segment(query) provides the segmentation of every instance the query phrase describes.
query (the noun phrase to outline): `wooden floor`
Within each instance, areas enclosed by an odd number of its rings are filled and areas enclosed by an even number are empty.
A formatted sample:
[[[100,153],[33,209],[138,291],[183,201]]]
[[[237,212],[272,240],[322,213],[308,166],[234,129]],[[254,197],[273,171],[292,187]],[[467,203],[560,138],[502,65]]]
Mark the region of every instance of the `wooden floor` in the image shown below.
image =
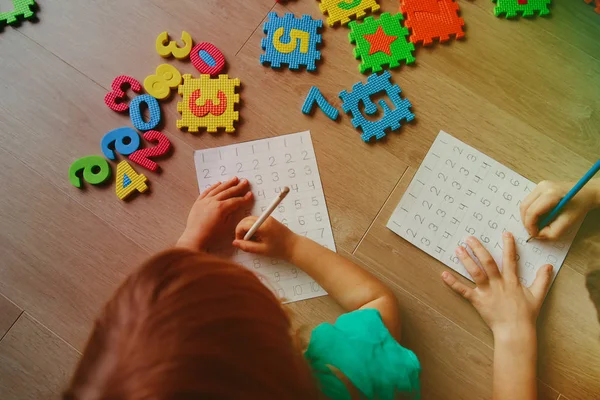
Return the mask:
[[[491,0],[459,1],[466,28],[466,40],[417,50],[417,64],[392,71],[393,78],[414,106],[416,120],[375,145],[364,145],[346,115],[335,124],[318,111],[312,118],[299,112],[305,95],[314,84],[340,109],[337,94],[365,77],[358,72],[346,28],[324,28],[322,58],[317,73],[274,71],[259,64],[262,24],[269,11],[303,13],[322,19],[316,0],[295,0],[282,5],[270,0],[239,1],[235,0],[42,0],[37,22],[6,28],[0,35],[0,374],[0,399],[43,399],[56,397],[71,373],[83,347],[96,313],[120,282],[142,259],[173,244],[182,230],[188,209],[198,192],[192,156],[192,150],[311,129],[338,251],[375,273],[394,289],[403,308],[403,344],[414,350],[421,360],[424,399],[485,399],[491,397],[493,337],[472,307],[445,288],[439,276],[445,267],[384,227],[386,222],[439,130],[443,129],[532,180],[579,178],[600,153],[600,16],[582,1],[554,1],[551,18],[511,21],[493,17]],[[225,53],[229,75],[242,79],[240,122],[236,134],[188,134],[175,128],[177,96],[162,105],[166,133],[174,145],[173,155],[162,162],[162,174],[148,173],[152,192],[125,203],[115,198],[114,185],[77,190],[68,183],[67,170],[74,159],[99,152],[99,140],[105,132],[130,123],[127,117],[110,111],[102,101],[115,75],[127,74],[142,80],[162,61],[153,48],[156,36],[165,29],[175,37],[186,29],[196,41],[210,41]],[[541,399],[597,399],[600,391],[600,325],[583,284],[590,256],[587,242],[600,240],[600,214],[589,215],[546,301],[539,320],[539,383]],[[301,323],[311,326],[334,319],[341,312],[329,297],[289,305]],[[397,1],[380,0],[382,11],[397,12]],[[173,62],[182,72],[195,73],[190,63]]]

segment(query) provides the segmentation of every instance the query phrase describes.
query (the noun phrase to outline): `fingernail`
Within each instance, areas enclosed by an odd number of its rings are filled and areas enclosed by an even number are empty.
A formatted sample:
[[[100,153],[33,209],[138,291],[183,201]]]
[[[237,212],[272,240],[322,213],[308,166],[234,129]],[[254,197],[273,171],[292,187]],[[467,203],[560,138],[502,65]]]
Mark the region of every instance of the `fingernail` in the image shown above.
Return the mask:
[[[241,180],[241,183],[247,183],[248,182],[247,179],[245,179],[245,178]]]
[[[238,179],[238,178],[239,177],[235,176],[232,178],[231,179],[232,182]]]
[[[553,270],[553,265],[548,265],[546,268],[548,272],[552,272]]]
[[[472,236],[470,236],[466,238],[466,242],[469,244],[473,244],[475,240],[476,239]]]
[[[460,246],[455,249],[455,253],[456,255],[460,255],[464,254],[464,250],[465,251],[463,247],[461,246]]]
[[[503,237],[507,239],[510,239],[512,236],[513,235],[509,232],[507,231],[503,233]]]
[[[442,274],[442,276],[444,279],[448,278],[448,272],[446,271],[445,270]]]

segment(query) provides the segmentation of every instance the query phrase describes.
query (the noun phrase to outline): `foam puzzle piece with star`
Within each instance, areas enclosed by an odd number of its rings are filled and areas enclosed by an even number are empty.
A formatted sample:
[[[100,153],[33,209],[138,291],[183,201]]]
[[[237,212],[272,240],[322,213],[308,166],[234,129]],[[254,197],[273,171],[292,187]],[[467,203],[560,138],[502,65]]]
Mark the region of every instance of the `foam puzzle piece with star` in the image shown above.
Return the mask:
[[[386,130],[394,131],[400,128],[402,120],[410,121],[414,119],[414,114],[409,110],[412,106],[409,100],[400,98],[401,90],[399,86],[390,82],[391,76],[389,71],[384,71],[381,75],[373,74],[369,76],[366,84],[361,82],[354,84],[351,92],[344,91],[340,92],[339,97],[343,100],[342,107],[343,111],[352,115],[351,123],[356,128],[361,128],[362,132],[361,137],[363,141],[367,142],[374,138],[377,140],[382,139],[386,134]],[[383,111],[383,116],[377,121],[371,121],[366,119],[361,112],[359,108],[360,101],[364,104],[364,112],[368,115],[372,115],[376,113],[379,105]],[[382,99],[376,104],[371,100],[371,96],[381,92],[385,92],[395,108],[391,110],[385,101]]]
[[[512,18],[516,17],[520,14],[524,17],[533,17],[537,13],[541,16],[547,15],[551,12],[548,7],[552,0],[491,0],[496,3],[494,10],[494,15],[498,17],[502,16],[504,13],[506,18]]]
[[[235,110],[235,105],[239,103],[239,94],[235,93],[236,89],[241,84],[239,79],[230,79],[228,75],[220,75],[213,80],[210,75],[202,74],[199,79],[195,79],[189,74],[183,74],[183,84],[178,87],[178,92],[182,97],[182,101],[178,102],[177,109],[182,115],[182,119],[176,121],[176,127],[181,128],[187,128],[189,132],[198,132],[201,127],[206,128],[208,132],[216,132],[218,128],[224,128],[226,132],[235,132],[234,122],[239,120],[239,112]]]
[[[352,20],[348,25],[351,30],[349,37],[350,42],[355,44],[354,54],[355,58],[361,58],[361,63],[358,68],[361,73],[365,73],[370,70],[373,72],[380,72],[386,64],[391,68],[399,67],[401,61],[405,61],[408,64],[415,62],[415,58],[412,54],[414,47],[413,43],[408,42],[406,38],[409,33],[407,28],[401,26],[401,22],[403,18],[401,13],[391,15],[388,13],[383,13],[379,19],[367,17],[362,24]]]
[[[319,7],[322,13],[328,15],[327,22],[330,26],[334,26],[338,21],[342,26],[350,22],[351,18],[361,19],[365,16],[367,11],[375,12],[380,9],[380,7],[375,0],[320,0],[320,4]]]
[[[312,71],[316,69],[316,61],[320,59],[320,52],[317,48],[317,44],[320,44],[322,39],[321,34],[317,32],[322,26],[322,21],[313,19],[308,15],[304,15],[300,18],[296,18],[292,13],[286,13],[284,17],[280,17],[274,12],[268,13],[268,19],[263,26],[263,31],[267,36],[262,39],[261,46],[265,53],[260,56],[260,62],[264,65],[268,63],[271,68],[279,68],[284,64],[288,65],[289,69],[296,70],[305,65],[307,71]]]
[[[463,27],[464,23],[463,19],[458,16],[459,7],[457,3],[452,0],[402,0],[400,9],[405,15],[404,25],[409,29],[411,33],[409,38],[411,42],[416,44],[421,42],[426,46],[432,44],[434,39],[444,42],[449,40],[452,34],[458,39],[464,37]]]
[[[595,12],[599,14],[600,14],[600,0],[595,0]],[[584,0],[587,4],[591,4],[594,0]]]

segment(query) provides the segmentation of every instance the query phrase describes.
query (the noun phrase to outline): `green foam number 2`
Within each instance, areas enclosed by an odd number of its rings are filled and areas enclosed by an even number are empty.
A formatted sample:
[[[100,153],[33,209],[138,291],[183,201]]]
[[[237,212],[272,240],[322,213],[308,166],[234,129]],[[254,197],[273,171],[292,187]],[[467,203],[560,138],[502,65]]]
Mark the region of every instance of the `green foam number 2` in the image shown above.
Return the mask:
[[[362,0],[354,0],[349,3],[347,1],[341,0],[337,5],[338,8],[345,10],[349,10],[356,7],[361,4]]]
[[[90,184],[96,185],[105,182],[111,175],[111,168],[107,160],[101,156],[93,155],[80,158],[72,163],[69,169],[69,179],[72,185],[78,188],[82,187],[81,178],[76,174],[83,169],[83,179]]]

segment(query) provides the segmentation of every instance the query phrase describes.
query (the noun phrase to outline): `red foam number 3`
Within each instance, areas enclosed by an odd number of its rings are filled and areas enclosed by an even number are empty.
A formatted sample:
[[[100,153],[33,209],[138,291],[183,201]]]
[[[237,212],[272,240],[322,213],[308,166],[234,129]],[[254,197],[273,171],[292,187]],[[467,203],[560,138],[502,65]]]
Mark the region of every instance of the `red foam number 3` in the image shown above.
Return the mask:
[[[167,137],[160,132],[151,130],[143,134],[143,138],[150,142],[155,142],[159,143],[155,147],[140,149],[129,155],[129,160],[136,163],[139,165],[152,171],[156,171],[159,167],[157,163],[149,159],[149,157],[154,157],[163,155],[168,152],[171,146],[171,143]]]
[[[189,107],[193,114],[199,117],[203,117],[209,114],[216,116],[220,116],[226,111],[227,107],[227,98],[224,92],[219,90],[217,93],[217,98],[219,101],[219,103],[215,105],[211,99],[206,100],[205,104],[201,106],[197,106],[197,101],[201,96],[201,91],[202,90],[198,89],[191,93],[189,100]]]
[[[107,106],[112,110],[117,112],[121,112],[125,111],[129,109],[129,104],[121,102],[117,102],[117,100],[121,100],[125,97],[126,93],[122,89],[124,84],[128,84],[134,92],[139,93],[142,91],[142,87],[139,81],[133,78],[128,76],[123,75],[115,78],[113,81],[111,86],[114,91],[107,93],[104,100]]]

